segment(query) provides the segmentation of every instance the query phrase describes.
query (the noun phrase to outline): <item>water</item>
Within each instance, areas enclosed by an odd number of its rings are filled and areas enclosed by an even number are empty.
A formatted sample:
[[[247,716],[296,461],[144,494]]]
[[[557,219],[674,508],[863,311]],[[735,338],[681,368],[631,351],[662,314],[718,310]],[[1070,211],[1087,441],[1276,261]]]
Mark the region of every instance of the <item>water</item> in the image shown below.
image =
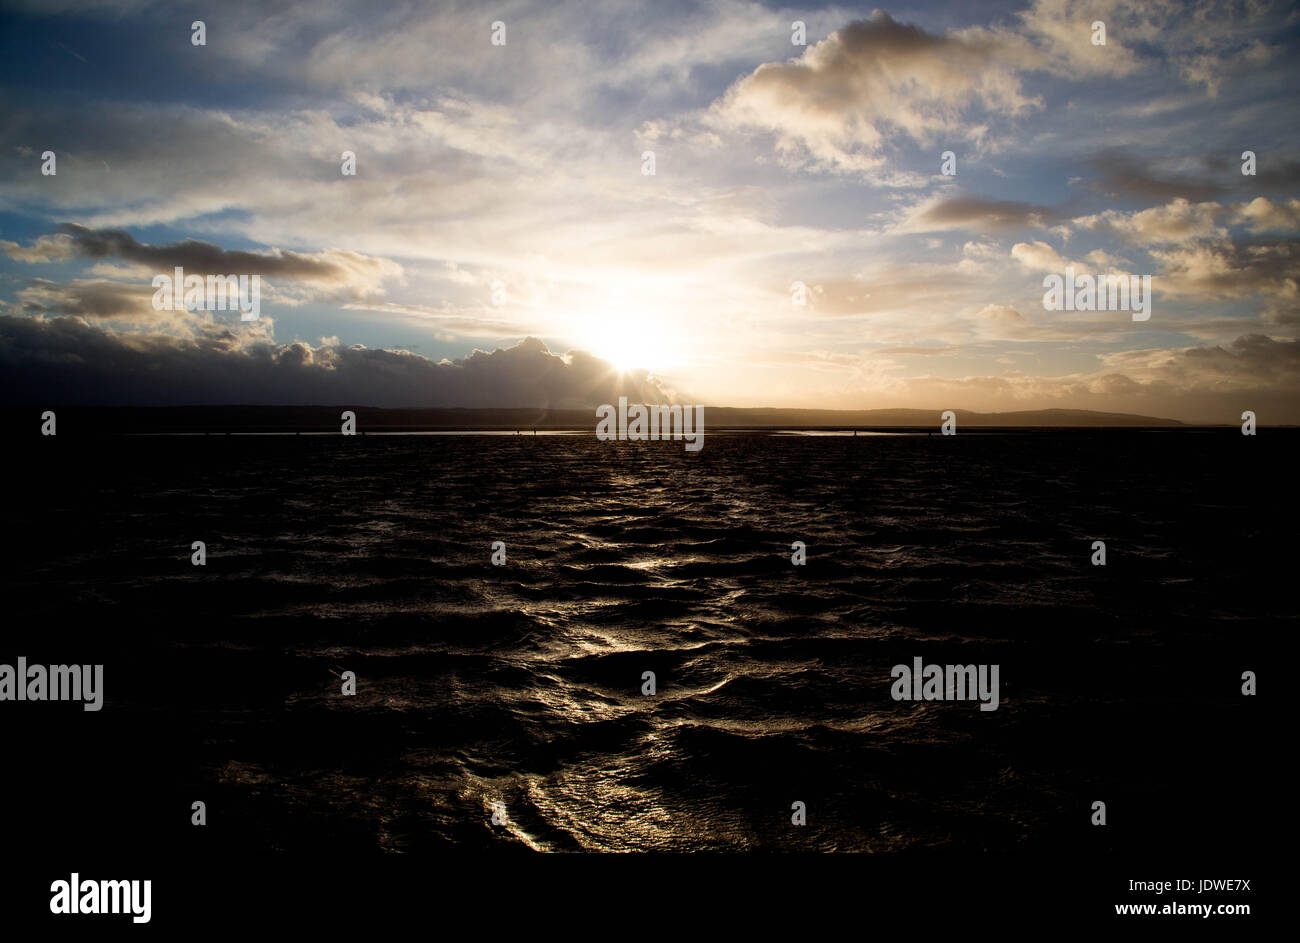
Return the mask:
[[[1222,840],[1261,823],[1247,776],[1269,739],[1255,699],[1240,695],[1241,671],[1264,669],[1279,635],[1295,627],[1286,539],[1294,532],[1286,432],[1246,438],[1234,430],[883,437],[711,436],[698,454],[677,443],[604,443],[589,437],[145,437],[27,442],[13,464],[5,574],[8,621],[0,661],[105,663],[106,709],[91,715],[67,705],[5,704],[5,729],[34,832],[66,834],[68,843],[115,841],[228,855],[250,850],[925,850],[1099,849]],[[1000,665],[1001,707],[982,713],[974,702],[893,702],[889,669],[919,656],[927,662]],[[211,826],[196,840],[188,821],[193,798],[207,802]],[[1096,830],[1087,821],[1098,798],[1121,827]],[[1094,539],[1107,542],[1107,567],[1090,565]],[[357,696],[340,696],[341,672],[356,672]],[[206,541],[207,566],[190,565],[194,540]],[[507,565],[490,565],[494,540],[506,542]],[[793,541],[807,543],[807,565],[791,565]],[[806,803],[807,825],[791,825],[793,802]],[[657,695],[641,694],[645,671],[656,673]],[[493,802],[503,804],[506,825],[492,825]],[[76,808],[110,812],[68,819]]]

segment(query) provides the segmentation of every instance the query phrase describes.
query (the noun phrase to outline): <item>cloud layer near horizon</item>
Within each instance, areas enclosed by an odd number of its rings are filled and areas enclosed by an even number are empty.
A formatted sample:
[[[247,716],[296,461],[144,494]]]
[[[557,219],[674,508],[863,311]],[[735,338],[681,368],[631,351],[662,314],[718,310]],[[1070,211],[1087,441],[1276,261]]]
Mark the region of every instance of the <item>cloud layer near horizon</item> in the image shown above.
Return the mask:
[[[562,356],[551,353],[541,341],[531,337],[508,349],[476,350],[463,359],[436,363],[415,353],[323,343],[319,345],[247,343],[231,332],[219,329],[192,338],[122,337],[72,317],[36,320],[0,316],[0,402],[15,405],[65,404],[94,405],[363,405],[379,407],[501,407],[588,408],[626,396],[637,402],[672,402],[675,394],[645,374],[621,374],[581,351]]]
[[[698,402],[641,371],[623,373],[579,350],[558,356],[531,337],[512,347],[436,363],[411,352],[340,346],[335,340],[319,344],[252,342],[218,326],[188,338],[120,336],[79,318],[29,319],[0,316],[0,402],[9,405],[363,405],[381,407],[526,407],[586,410],[624,395],[636,402]],[[1234,423],[1238,417],[1221,411],[1221,401],[1246,402],[1268,419],[1295,409],[1300,380],[1300,344],[1252,334],[1224,347],[1190,347],[1179,351],[1139,350],[1115,356],[1097,373],[1045,379],[1023,374],[949,379],[932,375],[894,379],[880,408],[940,402],[963,403],[998,397],[1018,408],[1079,408],[1166,416],[1160,406],[1174,398],[1190,403],[1211,421]],[[994,321],[1020,318],[1014,308],[986,313]],[[924,349],[889,351],[900,356],[930,353]]]

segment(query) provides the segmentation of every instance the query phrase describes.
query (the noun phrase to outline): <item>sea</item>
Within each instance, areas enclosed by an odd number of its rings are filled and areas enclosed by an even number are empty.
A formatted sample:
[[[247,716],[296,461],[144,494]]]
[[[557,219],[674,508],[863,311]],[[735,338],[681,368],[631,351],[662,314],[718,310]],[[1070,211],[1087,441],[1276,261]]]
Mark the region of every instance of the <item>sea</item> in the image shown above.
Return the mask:
[[[829,852],[939,854],[953,851],[1115,853],[1144,848],[1225,847],[1271,828],[1265,803],[1281,722],[1245,685],[1285,689],[1280,640],[1296,628],[1294,432],[1235,428],[884,435],[709,435],[697,453],[676,442],[606,442],[589,435],[321,436],[230,435],[25,438],[8,457],[1,663],[104,664],[104,709],[33,702],[0,704],[10,805],[6,830],[14,841],[55,840],[70,849],[155,848],[234,856],[250,852]],[[895,665],[998,665],[999,701],[895,699]]]

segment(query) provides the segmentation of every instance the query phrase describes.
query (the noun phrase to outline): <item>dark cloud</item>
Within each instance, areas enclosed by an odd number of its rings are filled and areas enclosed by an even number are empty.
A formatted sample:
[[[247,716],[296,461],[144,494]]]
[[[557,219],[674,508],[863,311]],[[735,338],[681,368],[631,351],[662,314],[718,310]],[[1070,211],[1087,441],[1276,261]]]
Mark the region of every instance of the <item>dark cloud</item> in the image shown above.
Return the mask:
[[[1225,378],[1233,378],[1260,388],[1295,389],[1300,377],[1300,340],[1277,340],[1261,334],[1242,335],[1226,346],[1202,347],[1190,348],[1182,352],[1170,371],[1185,371],[1198,379],[1221,381]]]
[[[437,362],[406,351],[303,344],[245,343],[236,332],[219,330],[185,339],[156,335],[116,335],[69,316],[47,320],[0,316],[0,401],[7,405],[71,404],[82,405],[209,405],[225,404],[326,405],[346,404],[385,407],[516,407],[587,408],[616,400],[619,395],[646,402],[672,402],[672,393],[644,373],[619,374],[607,363],[581,351],[557,357],[537,338],[528,338],[513,347],[486,352],[477,350],[462,360]]]
[[[1231,242],[1200,243],[1167,251],[1153,250],[1152,254],[1165,264],[1158,276],[1167,288],[1181,294],[1234,298],[1259,293],[1277,302],[1289,300],[1293,309],[1300,279],[1300,238],[1261,236],[1241,239]]]
[[[1245,334],[1227,344],[1194,346],[1181,349],[1154,349],[1119,352],[1106,357],[1106,362],[1115,372],[1101,378],[1107,392],[1128,392],[1128,387],[1117,384],[1135,382],[1148,391],[1196,400],[1204,406],[1208,397],[1221,395],[1238,409],[1255,408],[1255,403],[1268,402],[1275,421],[1296,422],[1300,399],[1300,341],[1273,338],[1262,334]]]
[[[1058,209],[1017,201],[999,201],[967,196],[958,196],[939,200],[927,207],[916,219],[922,226],[929,225],[941,228],[958,226],[974,230],[1004,230],[1029,227],[1044,228],[1063,218],[1063,212]]]
[[[1229,191],[1227,186],[1220,181],[1209,179],[1180,179],[1169,175],[1159,176],[1152,172],[1150,160],[1142,162],[1127,154],[1112,152],[1094,156],[1088,162],[1090,168],[1099,175],[1098,179],[1088,182],[1091,188],[1105,195],[1135,197],[1146,200],[1169,201],[1180,197],[1197,202],[1216,199]]]
[[[1266,152],[1258,153],[1255,176],[1243,176],[1238,156],[1211,155],[1202,159],[1202,170],[1189,176],[1160,172],[1152,157],[1140,159],[1127,153],[1110,151],[1089,158],[1088,165],[1099,176],[1087,184],[1092,190],[1107,196],[1166,202],[1181,198],[1196,202],[1215,200],[1228,195],[1275,193],[1294,194],[1300,187],[1300,161],[1280,159]]]
[[[77,254],[92,259],[117,259],[165,271],[180,266],[195,274],[255,274],[327,282],[340,282],[353,280],[358,266],[380,268],[385,264],[382,260],[358,254],[333,251],[314,255],[279,249],[262,252],[223,249],[213,244],[191,239],[171,244],[156,246],[140,243],[129,232],[119,229],[92,229],[76,224],[64,224],[58,229],[71,240],[71,247]]]
[[[147,285],[140,286],[105,280],[81,280],[59,283],[43,279],[30,279],[19,295],[21,310],[31,314],[63,314],[86,318],[143,318],[154,319],[160,316],[152,307],[153,288]],[[163,317],[172,316],[168,311]]]

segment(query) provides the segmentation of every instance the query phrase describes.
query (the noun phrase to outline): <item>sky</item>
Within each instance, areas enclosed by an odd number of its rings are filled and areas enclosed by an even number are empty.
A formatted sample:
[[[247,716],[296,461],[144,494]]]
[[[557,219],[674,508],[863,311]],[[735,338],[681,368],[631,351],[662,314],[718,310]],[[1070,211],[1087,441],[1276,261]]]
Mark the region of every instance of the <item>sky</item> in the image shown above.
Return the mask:
[[[925,3],[883,8],[743,2],[386,3],[184,2],[48,0],[0,5],[0,402],[154,405],[221,403],[588,407],[624,393],[642,401],[825,408],[1094,409],[1206,422],[1300,423],[1300,108],[1300,8],[1285,2],[1142,2]],[[228,311],[157,310],[153,279],[178,265],[187,273],[259,275],[262,299],[255,322]],[[1074,273],[1152,277],[1149,320],[1125,310],[1049,310],[1043,278]]]

